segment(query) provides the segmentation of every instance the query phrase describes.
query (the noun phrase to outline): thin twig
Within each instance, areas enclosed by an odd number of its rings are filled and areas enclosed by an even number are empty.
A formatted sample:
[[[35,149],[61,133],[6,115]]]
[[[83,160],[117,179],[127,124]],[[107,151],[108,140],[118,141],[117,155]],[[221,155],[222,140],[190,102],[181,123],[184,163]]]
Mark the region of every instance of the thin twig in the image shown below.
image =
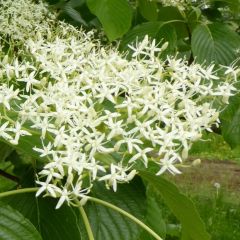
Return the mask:
[[[20,179],[19,178],[4,171],[0,169],[0,176],[4,177],[17,183],[19,183]]]

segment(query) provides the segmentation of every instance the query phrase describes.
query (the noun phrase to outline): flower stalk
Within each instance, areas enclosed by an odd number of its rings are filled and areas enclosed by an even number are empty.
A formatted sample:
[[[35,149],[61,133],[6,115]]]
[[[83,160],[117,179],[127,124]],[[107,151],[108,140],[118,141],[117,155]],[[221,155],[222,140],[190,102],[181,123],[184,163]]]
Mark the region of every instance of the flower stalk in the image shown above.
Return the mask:
[[[25,188],[14,190],[4,192],[0,193],[0,198],[7,197],[18,194],[30,193],[37,192],[38,188],[39,189],[38,187],[33,187],[35,188]]]
[[[92,231],[91,226],[88,219],[87,215],[83,207],[84,206],[80,206],[82,205],[78,203],[78,205],[79,211],[81,215],[86,229],[88,236],[89,240],[94,240],[94,236]]]

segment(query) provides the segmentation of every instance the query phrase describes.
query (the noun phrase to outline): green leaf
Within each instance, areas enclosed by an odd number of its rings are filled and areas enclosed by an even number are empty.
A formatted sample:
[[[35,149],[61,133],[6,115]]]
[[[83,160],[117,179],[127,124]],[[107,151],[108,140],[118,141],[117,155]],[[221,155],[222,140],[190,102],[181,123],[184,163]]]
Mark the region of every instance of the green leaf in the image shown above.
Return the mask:
[[[240,159],[240,148],[238,147],[231,149],[231,148],[222,135],[211,132],[205,132],[202,137],[201,140],[194,142],[189,153],[189,156],[194,159],[198,158],[208,160],[228,160],[226,161],[232,160],[239,161]],[[224,112],[220,115],[222,132],[225,136],[225,130],[229,128],[229,124],[233,124],[231,120],[226,120],[226,124],[225,121],[221,118],[224,118]],[[229,139],[231,142],[231,136],[233,135],[229,135],[230,139]],[[239,135],[236,136],[239,137]]]
[[[209,234],[206,232],[204,224],[201,219],[197,211],[195,206],[191,200],[181,193],[179,191],[175,185],[161,177],[154,176],[153,174],[146,172],[140,172],[140,176],[149,183],[152,188],[162,197],[165,203],[171,210],[181,223],[183,228],[191,238],[193,240],[209,240],[210,238]]]
[[[57,202],[55,199],[49,198],[36,198],[34,194],[29,193],[5,198],[3,200],[23,214],[24,216],[30,220],[41,233],[43,239],[46,240],[54,239],[61,240],[71,239],[72,240],[79,240],[83,239],[81,230],[77,223],[78,220],[76,214],[70,206],[64,205],[59,209],[55,210]]]
[[[3,192],[8,191],[15,187],[16,187],[17,184],[14,182],[4,177],[0,176],[0,192]]]
[[[0,239],[3,240],[40,240],[42,239],[39,233],[29,220],[25,218],[22,214],[17,211],[9,206],[1,203],[0,206]]]
[[[158,20],[163,21],[180,20],[184,20],[183,15],[182,17],[181,13],[177,7],[173,7],[169,6],[170,7],[159,7],[159,9]]]
[[[239,94],[235,96],[230,98],[229,104],[226,109],[222,112],[220,116],[221,124],[222,134],[225,140],[232,148],[237,148],[235,147],[240,146],[240,96]]]
[[[189,34],[188,33],[187,26],[185,22],[185,20],[182,15],[178,8],[174,7],[161,7],[159,8],[158,17],[158,21],[169,22],[173,23],[172,24],[175,28],[177,33],[178,39],[183,38],[187,38]]]
[[[0,142],[0,162],[6,161],[4,160],[10,155],[13,150],[13,148],[7,144],[3,142]]]
[[[93,14],[97,16],[102,25],[105,32],[110,41],[112,41],[122,36],[128,31],[131,26],[132,16],[132,10],[128,2],[129,1],[123,0],[87,0],[87,4],[90,10]]]
[[[160,208],[158,203],[155,198],[148,196],[147,199],[147,207],[146,224],[161,237],[164,238],[166,237],[166,225],[163,218],[161,209]],[[144,231],[141,235],[140,238],[142,240],[154,240],[154,238]]]
[[[176,52],[177,44],[177,34],[175,29],[176,28],[171,25],[173,24],[164,24],[160,29],[157,35],[156,39],[163,42],[168,42],[168,47],[164,52],[164,56],[168,55],[173,54]],[[161,57],[163,56],[162,54]]]
[[[139,227],[129,219],[123,216],[115,211],[101,205],[96,204],[91,202],[88,202],[85,208],[96,240],[132,240],[137,239],[140,231]],[[139,219],[143,220],[145,213],[145,209],[146,205],[145,198],[144,186],[140,180],[141,179],[136,179],[129,184],[118,185],[118,189],[116,193],[111,190],[106,189],[103,183],[98,183],[93,189],[93,196],[105,201],[109,202],[117,206],[130,213]]]
[[[193,32],[192,37],[192,41],[191,43],[193,54],[196,59],[199,63],[204,63],[209,64],[212,62],[219,64],[228,65],[232,63],[238,56],[238,52],[240,45],[240,37],[226,25],[218,23],[213,23],[206,25],[198,25]]]
[[[166,224],[166,233],[168,236],[177,237],[179,238],[181,236],[182,228],[181,230],[181,225],[179,224]]]
[[[83,24],[81,25],[87,26],[87,25],[86,21],[82,18],[81,13],[75,9],[74,8],[71,4],[71,2],[69,2],[65,4],[63,8],[63,11],[75,21],[78,23]]]
[[[66,240],[67,239],[75,240],[87,239],[84,227],[79,212],[64,204],[60,209],[55,210],[56,200],[51,198],[37,198],[32,194],[28,194],[22,194],[17,196],[5,198],[4,201],[19,211],[32,222],[41,233],[43,238],[47,240],[50,239]],[[138,226],[120,214],[108,208],[88,202],[84,207],[86,211],[93,229],[95,239],[113,240],[132,240],[137,239],[140,230]],[[117,193],[111,191],[106,189],[103,183],[99,183],[93,189],[93,195],[106,201],[110,202],[131,213],[140,219],[144,219],[145,209],[145,189],[139,178],[130,184],[119,185]]]
[[[184,228],[183,227],[182,232],[181,240],[191,240],[191,238],[188,234],[188,231]]]
[[[86,1],[87,0],[70,0],[66,3],[69,4],[70,4],[71,8],[72,6],[73,8],[82,6]]]
[[[37,134],[35,135],[36,134],[29,136],[24,136],[19,139],[19,141],[18,145],[13,145],[14,148],[21,151],[26,154],[34,158],[41,159],[42,159],[37,152],[32,149],[35,147],[41,148],[42,146],[42,144],[40,138],[40,133],[38,136]]]
[[[193,29],[197,26],[202,13],[200,8],[192,6],[191,5],[191,10],[189,12],[186,17],[189,30],[189,32],[192,32]],[[190,34],[192,33],[188,33]]]
[[[147,0],[138,0],[138,2],[139,10],[142,16],[147,20],[152,21],[156,21],[158,18],[158,6],[156,2]]]
[[[11,190],[12,188],[16,187],[17,183],[11,179],[4,177],[4,174],[2,173],[6,172],[7,174],[14,175],[12,172],[14,167],[12,163],[11,165],[11,162],[7,161],[3,162],[0,162],[0,172],[1,170],[3,171],[0,175],[0,192],[3,192]]]

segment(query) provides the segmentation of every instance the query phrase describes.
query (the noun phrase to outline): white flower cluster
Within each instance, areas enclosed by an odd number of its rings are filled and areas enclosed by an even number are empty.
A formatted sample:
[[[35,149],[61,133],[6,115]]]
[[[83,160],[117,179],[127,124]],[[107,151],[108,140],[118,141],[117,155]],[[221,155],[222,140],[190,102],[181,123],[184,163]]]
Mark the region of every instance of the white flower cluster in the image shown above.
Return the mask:
[[[31,35],[25,42],[20,56],[9,57],[0,52],[0,137],[16,145],[21,137],[28,134],[38,135],[43,147],[36,146],[33,150],[46,161],[44,168],[38,174],[37,184],[41,186],[36,196],[44,192],[53,197],[59,197],[57,208],[61,206],[64,202],[71,203],[77,198],[85,199],[84,197],[90,190],[95,181],[104,181],[116,191],[118,183],[128,182],[132,179],[141,165],[148,167],[150,161],[160,166],[157,175],[167,171],[175,174],[181,172],[176,168],[175,163],[180,163],[186,158],[192,143],[201,138],[202,131],[206,129],[211,130],[212,124],[218,124],[218,110],[213,104],[219,105],[226,103],[235,90],[232,83],[237,70],[226,68],[225,75],[226,81],[222,82],[212,66],[205,68],[197,64],[188,65],[184,60],[169,57],[164,62],[158,56],[166,45],[160,48],[146,36],[142,42],[130,47],[134,52],[131,60],[128,60],[115,49],[109,46],[102,46],[98,41],[93,39],[92,32],[85,33],[59,21],[55,27],[49,27],[48,31],[52,37],[35,37]],[[25,4],[30,4],[30,0],[24,0]],[[39,23],[39,29],[43,26]]]
[[[56,19],[56,15],[50,13],[48,9],[46,4],[39,0],[37,5],[33,1],[25,0],[0,0],[0,6],[1,10],[0,21],[1,36],[5,36],[6,37],[11,36],[12,39],[17,40],[24,40],[28,38],[33,37],[37,34],[42,33],[47,33],[49,25],[51,23],[50,19]]]
[[[158,0],[158,2],[159,2],[164,6],[168,6],[177,7],[181,10],[184,10],[186,6],[189,2],[189,0]]]

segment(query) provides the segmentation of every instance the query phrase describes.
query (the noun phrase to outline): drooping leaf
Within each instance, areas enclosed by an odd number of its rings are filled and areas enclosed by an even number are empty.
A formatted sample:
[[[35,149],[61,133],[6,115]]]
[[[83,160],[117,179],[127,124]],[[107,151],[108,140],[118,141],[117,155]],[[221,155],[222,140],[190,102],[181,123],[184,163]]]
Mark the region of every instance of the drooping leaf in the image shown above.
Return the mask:
[[[113,210],[97,204],[89,202],[86,207],[87,214],[96,240],[102,240],[133,240],[138,238],[139,233],[141,229],[137,225],[127,218],[118,213]],[[93,196],[103,200],[111,203],[117,206],[130,213],[139,219],[143,220],[145,213],[145,209],[146,205],[145,198],[144,186],[140,180],[141,179],[137,179],[132,182],[128,184],[119,185],[116,194],[111,190],[107,190],[102,183],[96,185],[93,190]]]
[[[31,222],[27,219],[19,212],[8,205],[1,203],[0,204],[0,239],[3,240],[40,240],[42,239],[39,233]]]
[[[161,177],[154,176],[153,174],[146,172],[140,172],[141,177],[148,182],[153,189],[162,197],[165,203],[171,210],[181,223],[183,229],[185,229],[187,235],[193,240],[209,240],[210,238],[209,234],[206,231],[204,224],[201,219],[197,211],[195,206],[191,200],[187,197],[181,193],[179,191],[175,185]]]
[[[142,16],[147,20],[152,21],[156,21],[158,18],[158,6],[156,2],[147,0],[138,0],[138,2],[139,10]]]
[[[192,41],[191,43],[193,54],[196,59],[200,63],[204,63],[209,64],[212,62],[219,64],[228,65],[232,63],[238,56],[238,52],[240,44],[240,36],[233,31],[226,25],[218,23],[214,23],[206,25],[198,25],[193,32],[192,37]]]
[[[240,146],[240,95],[236,95],[236,96],[230,98],[229,104],[225,110],[224,110],[220,116],[221,124],[222,134],[226,142],[233,148]]]
[[[97,16],[102,25],[105,32],[110,41],[112,41],[124,35],[129,29],[131,25],[132,17],[132,10],[127,0],[97,0],[99,1],[93,0],[87,0],[87,4],[90,10],[93,14]]]
[[[43,240],[55,239],[62,240],[70,239],[73,240],[79,240],[83,239],[82,234],[78,225],[76,214],[69,206],[63,205],[60,209],[56,210],[55,209],[57,202],[55,199],[49,198],[36,198],[34,194],[29,193],[25,194],[17,195],[16,196],[5,198],[3,200],[17,210],[32,222],[41,234]]]

